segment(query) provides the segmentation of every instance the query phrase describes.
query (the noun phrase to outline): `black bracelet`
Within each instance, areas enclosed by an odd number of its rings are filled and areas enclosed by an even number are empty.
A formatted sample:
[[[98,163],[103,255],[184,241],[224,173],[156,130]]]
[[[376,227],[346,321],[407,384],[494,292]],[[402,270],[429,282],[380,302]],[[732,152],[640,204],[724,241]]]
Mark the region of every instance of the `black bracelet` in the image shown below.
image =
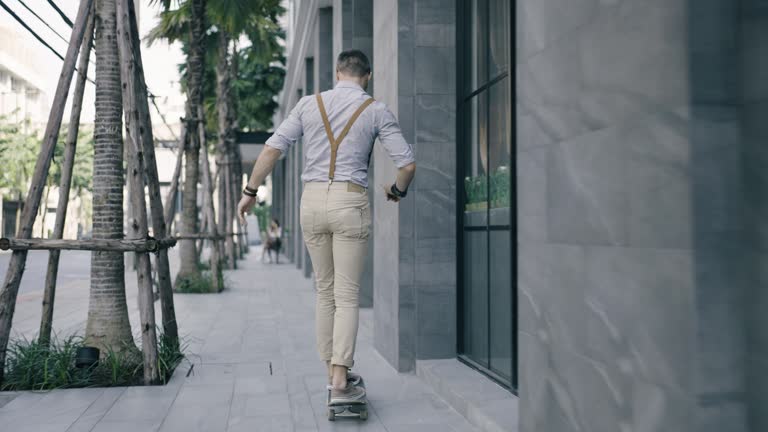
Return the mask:
[[[395,182],[391,187],[391,193],[398,198],[405,198],[407,195],[407,190],[405,191],[400,191],[397,187]]]
[[[254,194],[258,193],[258,190],[256,189],[250,188],[250,187],[246,185],[245,188],[245,190],[249,192]]]
[[[247,196],[252,197],[257,197],[257,193],[253,192],[246,187],[243,191],[242,193]]]

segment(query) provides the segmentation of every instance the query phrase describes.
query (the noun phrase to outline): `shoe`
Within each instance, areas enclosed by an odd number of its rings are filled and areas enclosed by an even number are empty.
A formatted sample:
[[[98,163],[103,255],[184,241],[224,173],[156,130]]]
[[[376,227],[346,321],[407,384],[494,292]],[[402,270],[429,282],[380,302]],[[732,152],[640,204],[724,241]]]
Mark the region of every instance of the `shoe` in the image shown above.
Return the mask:
[[[365,403],[365,399],[366,393],[365,389],[348,384],[346,388],[342,390],[331,389],[329,405],[340,405],[361,403]]]
[[[348,385],[359,386],[362,381],[362,377],[358,374],[348,371],[347,374],[347,381]],[[328,380],[329,386],[332,382],[332,377],[329,376],[329,382]]]
[[[348,371],[347,375],[347,379],[348,385],[359,386],[362,380],[362,377],[358,374],[353,373]]]

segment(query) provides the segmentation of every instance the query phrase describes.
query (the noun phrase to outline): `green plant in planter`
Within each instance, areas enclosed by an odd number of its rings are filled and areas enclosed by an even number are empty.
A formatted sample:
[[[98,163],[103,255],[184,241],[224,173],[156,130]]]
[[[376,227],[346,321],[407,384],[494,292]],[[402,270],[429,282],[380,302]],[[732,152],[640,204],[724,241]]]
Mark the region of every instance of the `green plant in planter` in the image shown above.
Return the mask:
[[[490,187],[491,191],[491,204],[492,208],[501,208],[510,206],[511,196],[511,184],[510,171],[507,166],[500,166],[491,176],[491,182]]]
[[[465,209],[468,211],[480,211],[487,208],[487,185],[488,187],[486,176],[482,175],[481,176],[469,177],[465,177],[466,204]]]

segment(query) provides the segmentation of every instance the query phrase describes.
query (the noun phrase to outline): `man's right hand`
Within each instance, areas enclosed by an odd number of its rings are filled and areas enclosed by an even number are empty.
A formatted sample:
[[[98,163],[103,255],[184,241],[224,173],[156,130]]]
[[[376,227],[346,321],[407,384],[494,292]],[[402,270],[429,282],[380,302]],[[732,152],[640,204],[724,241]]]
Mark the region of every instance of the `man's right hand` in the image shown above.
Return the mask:
[[[247,226],[247,222],[245,217],[248,212],[253,208],[256,202],[256,197],[246,196],[248,195],[243,195],[238,205],[237,213],[240,221],[243,227]]]

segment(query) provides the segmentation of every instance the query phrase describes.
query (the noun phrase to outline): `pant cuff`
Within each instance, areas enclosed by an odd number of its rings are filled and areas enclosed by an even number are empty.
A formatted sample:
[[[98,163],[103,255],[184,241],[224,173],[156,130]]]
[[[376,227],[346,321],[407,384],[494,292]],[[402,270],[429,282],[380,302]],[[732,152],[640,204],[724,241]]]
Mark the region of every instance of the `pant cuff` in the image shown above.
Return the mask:
[[[354,360],[350,359],[346,359],[332,358],[331,361],[332,365],[335,365],[344,366],[351,369],[354,364]]]

